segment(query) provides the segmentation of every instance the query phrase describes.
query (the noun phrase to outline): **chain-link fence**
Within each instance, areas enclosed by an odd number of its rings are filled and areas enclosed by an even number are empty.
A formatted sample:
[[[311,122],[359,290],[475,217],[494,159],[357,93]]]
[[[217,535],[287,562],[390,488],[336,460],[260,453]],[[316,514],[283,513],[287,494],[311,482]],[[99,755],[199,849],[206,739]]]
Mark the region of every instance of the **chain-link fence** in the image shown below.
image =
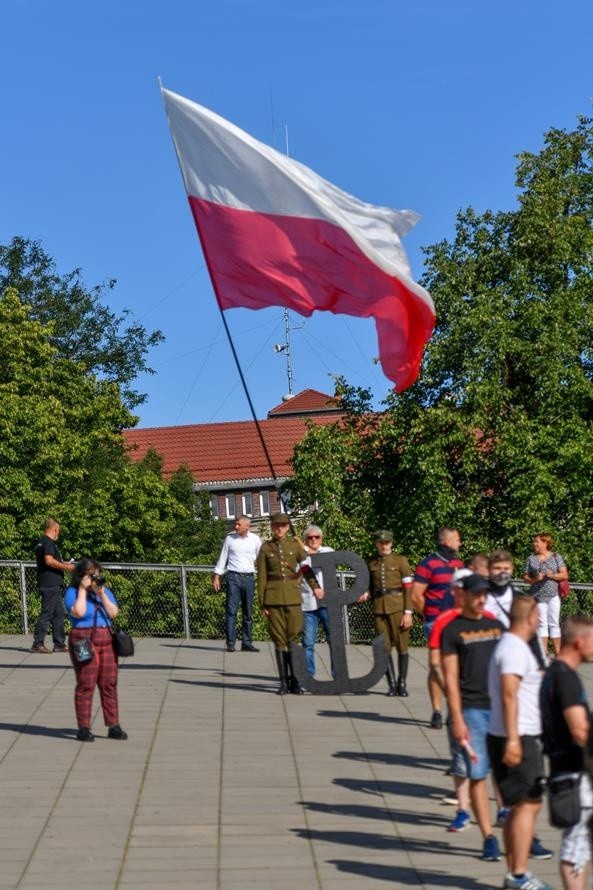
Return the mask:
[[[116,594],[120,608],[119,623],[134,636],[179,637],[207,639],[224,639],[225,617],[225,603],[224,586],[221,593],[215,593],[212,586],[213,565],[128,564],[103,564],[108,585]],[[40,611],[35,562],[16,561],[0,561],[0,633],[23,634],[32,633]],[[347,640],[353,643],[370,643],[375,635],[370,603],[354,603],[345,609],[347,617],[345,624]],[[562,603],[562,618],[579,611],[593,615],[593,584],[571,584],[571,594]],[[254,610],[253,640],[268,640],[267,625],[257,606]],[[424,645],[421,620],[415,615],[410,641],[412,645]],[[352,582],[352,572],[338,572],[341,589],[346,589]]]

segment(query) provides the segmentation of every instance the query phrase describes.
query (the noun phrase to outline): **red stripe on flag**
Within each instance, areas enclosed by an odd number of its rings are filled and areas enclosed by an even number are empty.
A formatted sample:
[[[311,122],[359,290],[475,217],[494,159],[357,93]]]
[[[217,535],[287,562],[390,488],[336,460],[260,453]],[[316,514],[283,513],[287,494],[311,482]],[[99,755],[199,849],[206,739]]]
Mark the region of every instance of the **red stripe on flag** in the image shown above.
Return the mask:
[[[190,196],[189,201],[221,309],[240,308],[257,309],[272,306],[283,306],[305,316],[311,315],[314,310],[324,310],[359,317],[375,317],[379,341],[379,355],[383,371],[400,392],[413,383],[418,375],[424,345],[431,335],[434,324],[433,310],[399,278],[387,274],[369,259],[344,230],[323,220],[262,213],[236,209]]]

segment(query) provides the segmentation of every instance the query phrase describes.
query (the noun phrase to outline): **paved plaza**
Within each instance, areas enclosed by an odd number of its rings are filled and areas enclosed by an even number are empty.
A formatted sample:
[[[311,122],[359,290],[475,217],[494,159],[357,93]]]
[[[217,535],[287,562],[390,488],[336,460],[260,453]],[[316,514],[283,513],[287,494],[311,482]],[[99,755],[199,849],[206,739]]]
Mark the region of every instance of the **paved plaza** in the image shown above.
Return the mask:
[[[368,694],[353,696],[275,696],[273,650],[264,642],[259,653],[225,652],[222,641],[138,639],[136,656],[123,665],[120,675],[120,714],[129,742],[108,741],[96,699],[93,745],[76,742],[73,700],[74,676],[67,656],[30,654],[30,637],[0,636],[1,715],[0,722],[0,888],[103,890],[130,888],[196,890],[310,890],[380,890],[384,887],[449,888],[501,888],[505,864],[480,862],[481,839],[476,825],[458,835],[444,831],[455,810],[441,801],[451,788],[448,776],[446,732],[428,729],[425,651],[412,650],[409,699],[386,698],[384,681]],[[348,652],[351,675],[363,675],[370,669],[371,647],[351,646]],[[538,830],[543,843],[558,852],[559,836],[542,813]],[[533,864],[533,871],[559,887],[557,859]],[[327,646],[319,646],[320,675],[327,675]],[[593,699],[590,668],[583,673]]]

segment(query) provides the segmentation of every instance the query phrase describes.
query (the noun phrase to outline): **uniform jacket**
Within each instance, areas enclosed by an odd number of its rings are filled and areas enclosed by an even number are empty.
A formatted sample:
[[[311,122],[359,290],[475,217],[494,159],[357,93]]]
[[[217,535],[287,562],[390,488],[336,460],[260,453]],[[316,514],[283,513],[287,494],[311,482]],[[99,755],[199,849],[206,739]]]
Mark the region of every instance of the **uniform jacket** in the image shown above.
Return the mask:
[[[313,590],[321,588],[312,569],[307,563],[301,567],[301,563],[307,559],[307,554],[303,546],[292,537],[286,537],[281,540],[272,539],[265,542],[260,549],[256,564],[259,603],[261,607],[280,605],[301,605],[301,593],[300,586],[301,574],[305,577]]]
[[[374,614],[390,614],[404,609],[411,610],[410,597],[410,588],[412,573],[407,558],[398,554],[392,553],[385,556],[375,556],[368,561],[370,580],[369,590],[373,604]],[[403,590],[403,581],[405,577],[407,588]]]

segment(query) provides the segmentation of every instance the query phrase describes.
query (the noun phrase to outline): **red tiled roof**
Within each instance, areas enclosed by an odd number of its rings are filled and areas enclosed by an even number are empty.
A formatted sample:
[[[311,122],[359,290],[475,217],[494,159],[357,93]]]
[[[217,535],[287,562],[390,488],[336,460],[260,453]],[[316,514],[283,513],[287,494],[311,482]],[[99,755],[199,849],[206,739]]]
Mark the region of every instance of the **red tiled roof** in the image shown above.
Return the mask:
[[[233,422],[124,430],[124,437],[131,450],[132,459],[140,460],[151,446],[164,457],[163,473],[168,476],[184,464],[188,466],[196,482],[209,483],[267,478],[271,475],[254,422],[250,421]],[[260,420],[260,427],[277,476],[290,476],[292,472],[288,462],[292,455],[295,444],[303,438],[307,429],[306,420],[300,417],[288,417],[280,423],[274,420]],[[324,425],[336,421],[335,414],[314,417],[314,422]]]
[[[335,414],[341,411],[339,400],[334,397],[313,389],[305,389],[291,398],[272,408],[268,413],[268,418],[282,416],[327,413],[331,413]]]

